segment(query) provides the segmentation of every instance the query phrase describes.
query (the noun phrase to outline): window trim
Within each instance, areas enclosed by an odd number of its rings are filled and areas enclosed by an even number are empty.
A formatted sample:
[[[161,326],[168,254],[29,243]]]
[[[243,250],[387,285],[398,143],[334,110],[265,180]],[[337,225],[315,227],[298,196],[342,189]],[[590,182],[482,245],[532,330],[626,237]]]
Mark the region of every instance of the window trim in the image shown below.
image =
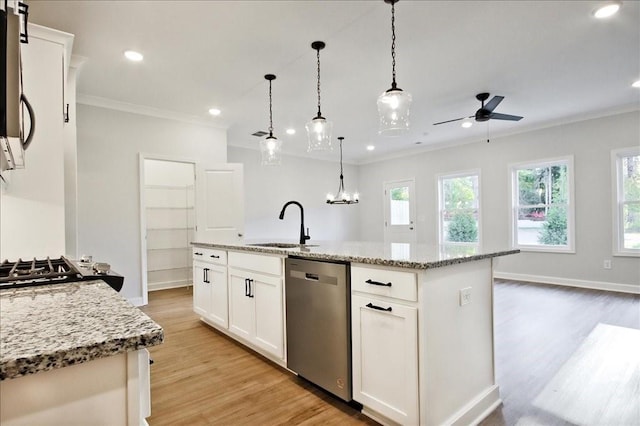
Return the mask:
[[[526,252],[566,253],[571,254],[575,254],[575,187],[574,182],[575,178],[574,159],[573,155],[564,156],[516,163],[510,163],[508,167],[510,184],[511,186],[509,203],[510,207],[509,234],[511,247]],[[517,239],[517,202],[518,198],[517,189],[517,180],[516,171],[522,169],[548,167],[559,164],[566,164],[568,177],[567,182],[568,187],[567,214],[567,245],[562,247],[558,246],[522,244],[518,244]]]
[[[456,246],[470,246],[475,245],[479,253],[482,251],[483,234],[482,229],[482,189],[481,169],[477,168],[467,170],[448,173],[436,174],[437,196],[436,212],[437,218],[436,224],[439,246],[441,247],[445,245]],[[477,202],[478,208],[478,240],[476,244],[456,242],[445,242],[444,239],[442,223],[442,215],[443,197],[444,193],[442,184],[444,179],[448,179],[464,177],[468,177],[469,176],[477,176],[478,183]]]
[[[624,249],[624,230],[622,220],[621,197],[623,193],[621,170],[621,163],[623,157],[635,156],[640,155],[640,147],[635,146],[626,148],[616,149],[611,151],[612,200],[612,222],[613,226],[612,231],[612,255],[623,257],[640,257],[640,249]]]

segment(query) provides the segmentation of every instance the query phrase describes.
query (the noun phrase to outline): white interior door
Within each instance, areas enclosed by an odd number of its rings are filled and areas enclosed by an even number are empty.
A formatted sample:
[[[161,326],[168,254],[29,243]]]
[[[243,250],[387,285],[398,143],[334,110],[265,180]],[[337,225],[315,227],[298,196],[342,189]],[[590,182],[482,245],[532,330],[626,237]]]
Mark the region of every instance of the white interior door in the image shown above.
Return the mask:
[[[408,179],[408,180],[384,182],[384,242],[411,243],[417,241],[415,222],[415,179]]]
[[[196,168],[196,236],[195,241],[203,242],[238,241],[243,237],[244,219],[243,169],[241,164],[207,164],[197,163]]]

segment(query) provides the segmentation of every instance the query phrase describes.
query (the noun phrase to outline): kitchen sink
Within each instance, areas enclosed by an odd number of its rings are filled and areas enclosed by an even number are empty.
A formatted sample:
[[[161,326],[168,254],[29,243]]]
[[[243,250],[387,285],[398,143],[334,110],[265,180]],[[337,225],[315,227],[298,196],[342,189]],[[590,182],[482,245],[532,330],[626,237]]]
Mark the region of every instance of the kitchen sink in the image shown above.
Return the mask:
[[[283,249],[290,248],[294,248],[313,247],[317,247],[317,245],[310,245],[306,244],[304,245],[292,243],[267,242],[263,243],[256,243],[248,244],[246,245],[260,247],[264,247],[285,248]]]

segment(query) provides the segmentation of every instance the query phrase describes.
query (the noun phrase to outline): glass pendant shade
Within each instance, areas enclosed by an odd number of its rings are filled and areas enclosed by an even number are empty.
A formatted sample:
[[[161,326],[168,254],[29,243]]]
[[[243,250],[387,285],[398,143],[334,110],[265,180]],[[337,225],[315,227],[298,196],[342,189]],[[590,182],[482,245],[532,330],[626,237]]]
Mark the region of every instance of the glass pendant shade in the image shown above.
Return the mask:
[[[306,128],[308,137],[308,151],[328,150],[332,150],[333,148],[331,137],[333,123],[328,121],[322,117],[316,117],[306,124]]]
[[[273,136],[271,135],[266,138],[260,141],[260,148],[262,161],[261,162],[262,165],[281,165],[281,150],[282,142]]]
[[[409,130],[410,122],[410,107],[412,98],[410,94],[400,89],[391,89],[381,94],[378,99],[377,103],[379,115],[379,134],[386,136],[398,136],[404,134]]]

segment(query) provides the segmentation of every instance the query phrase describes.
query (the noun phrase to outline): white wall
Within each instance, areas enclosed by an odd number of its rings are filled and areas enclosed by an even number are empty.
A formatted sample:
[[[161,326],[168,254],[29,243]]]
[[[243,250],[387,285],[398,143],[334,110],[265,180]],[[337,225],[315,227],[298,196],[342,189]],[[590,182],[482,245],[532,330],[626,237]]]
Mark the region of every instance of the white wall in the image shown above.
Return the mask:
[[[359,187],[361,195],[359,226],[361,239],[383,241],[383,212],[382,189],[384,181],[416,177],[416,206],[418,243],[437,243],[437,174],[480,168],[481,172],[481,188],[483,249],[498,250],[509,248],[509,178],[508,166],[512,163],[570,155],[575,157],[576,254],[534,253],[530,252],[499,258],[496,263],[496,271],[504,273],[543,277],[556,277],[556,281],[573,280],[631,285],[640,290],[640,258],[612,257],[612,190],[610,156],[611,149],[640,145],[640,113],[636,111],[602,118],[562,125],[502,138],[492,138],[490,143],[483,142],[426,152],[401,158],[362,165],[359,169]],[[603,259],[612,259],[612,270],[603,269]]]
[[[228,146],[228,163],[244,163],[245,209],[245,239],[282,239],[298,241],[300,222],[299,209],[295,205],[287,207],[284,220],[277,219],[282,207],[287,201],[294,200],[298,201],[304,206],[305,226],[310,228],[311,244],[315,241],[338,240],[357,240],[359,235],[358,221],[361,210],[360,204],[350,205],[326,205],[326,193],[336,191],[339,183],[339,163],[283,155],[282,166],[260,166],[260,151]],[[358,179],[357,167],[345,164],[344,169],[345,186],[347,190],[353,192]]]
[[[125,276],[125,283],[121,293],[130,300],[142,298],[141,279],[139,153],[170,156],[180,159],[209,159],[215,162],[226,162],[226,130],[166,119],[157,118],[98,107],[79,104],[77,110],[78,180],[78,253],[93,255],[94,260],[110,263],[114,270]]]

